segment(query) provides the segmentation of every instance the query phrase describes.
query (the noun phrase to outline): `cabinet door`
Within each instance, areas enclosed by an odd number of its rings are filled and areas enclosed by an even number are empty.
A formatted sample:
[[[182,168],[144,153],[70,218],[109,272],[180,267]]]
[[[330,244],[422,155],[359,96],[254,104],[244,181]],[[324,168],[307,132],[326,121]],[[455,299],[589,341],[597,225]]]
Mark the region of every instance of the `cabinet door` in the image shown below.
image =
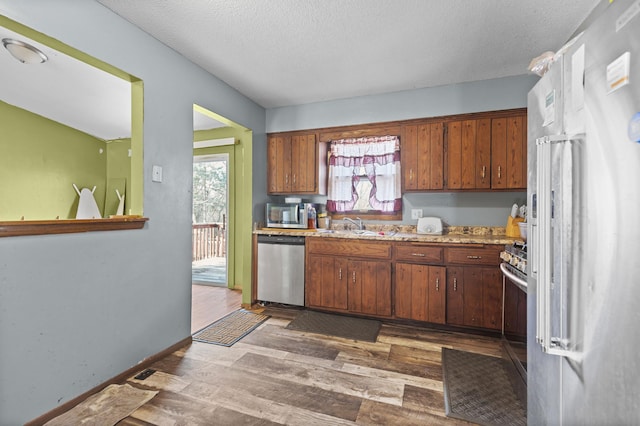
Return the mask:
[[[527,147],[526,116],[522,115],[495,119],[492,120],[491,141],[491,154],[492,160],[491,183],[491,187],[495,189],[526,189]]]
[[[293,136],[291,142],[291,181],[291,193],[312,193],[316,191],[317,161],[317,149],[315,141],[315,135],[301,135],[297,136]]]
[[[345,310],[347,309],[347,259],[330,256],[313,255],[309,257],[307,261],[307,274],[306,283],[307,305],[314,307],[322,307]]]
[[[481,326],[489,329],[500,330],[502,325],[502,275],[498,268],[479,268],[482,278],[482,321]]]
[[[464,284],[463,303],[463,324],[468,326],[479,327],[483,327],[483,320],[482,316],[483,312],[483,285],[482,268],[470,267],[465,267],[463,275]]]
[[[446,320],[447,324],[458,325],[464,325],[464,301],[463,296],[464,286],[463,275],[464,269],[461,267],[448,267],[446,271],[447,279]]]
[[[391,316],[391,268],[389,262],[348,260],[348,309],[352,312],[385,316]]]
[[[443,188],[444,176],[444,164],[443,123],[431,123],[419,125],[408,125],[403,127],[402,149],[401,153],[403,164],[403,173],[404,189],[408,191],[415,190],[435,190]]]
[[[446,180],[448,189],[462,189],[463,173],[463,166],[462,161],[463,157],[462,136],[462,122],[460,121],[449,123],[447,127],[447,173]]]
[[[270,193],[287,193],[291,192],[291,137],[279,136],[273,136],[268,138],[268,158],[267,162],[268,172],[268,187]]]
[[[491,186],[490,172],[491,174],[491,119],[481,119],[477,121],[476,146],[475,181],[475,188],[480,189],[489,189]]]
[[[443,324],[445,320],[445,302],[446,298],[445,267],[429,266],[416,264],[396,263],[396,274],[395,313],[396,317]]]
[[[422,321],[429,321],[429,267],[425,265],[402,263],[396,263],[396,298],[395,313],[397,317]]]
[[[446,271],[445,267],[429,266],[428,269],[428,322],[435,323],[444,324],[445,322],[446,285]]]
[[[468,189],[489,188],[490,154],[491,147],[490,132],[490,122],[488,118],[479,120],[468,120],[452,122],[448,125],[447,151],[448,157],[447,188],[452,189]]]

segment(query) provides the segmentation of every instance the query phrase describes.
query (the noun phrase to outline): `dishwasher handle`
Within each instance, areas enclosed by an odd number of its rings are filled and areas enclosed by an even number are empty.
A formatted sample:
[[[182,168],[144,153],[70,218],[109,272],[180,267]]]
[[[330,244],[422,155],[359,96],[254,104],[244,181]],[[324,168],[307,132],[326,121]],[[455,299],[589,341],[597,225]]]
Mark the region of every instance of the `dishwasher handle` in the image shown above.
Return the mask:
[[[298,245],[305,245],[305,236],[298,236],[276,235],[258,235],[257,240],[258,244],[275,244]]]

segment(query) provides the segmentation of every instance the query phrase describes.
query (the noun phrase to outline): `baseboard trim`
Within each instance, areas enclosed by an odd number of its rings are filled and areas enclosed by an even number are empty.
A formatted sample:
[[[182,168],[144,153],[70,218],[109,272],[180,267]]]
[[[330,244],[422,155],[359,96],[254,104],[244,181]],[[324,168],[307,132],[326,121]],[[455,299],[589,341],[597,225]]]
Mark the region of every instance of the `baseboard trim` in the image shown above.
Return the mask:
[[[119,384],[124,382],[128,378],[134,375],[134,374],[147,368],[157,361],[167,356],[177,350],[192,343],[192,337],[190,336],[159,352],[144,359],[137,364],[108,380],[98,385],[84,393],[72,399],[42,415],[26,423],[25,426],[38,426],[42,425],[56,417],[71,409],[92,395],[100,391],[107,386],[111,384]]]

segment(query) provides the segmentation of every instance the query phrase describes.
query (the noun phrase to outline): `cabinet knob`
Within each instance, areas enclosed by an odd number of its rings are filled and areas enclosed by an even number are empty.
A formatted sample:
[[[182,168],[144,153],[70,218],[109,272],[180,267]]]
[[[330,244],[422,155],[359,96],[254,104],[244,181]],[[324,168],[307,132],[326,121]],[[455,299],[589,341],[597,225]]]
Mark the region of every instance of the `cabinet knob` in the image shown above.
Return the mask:
[[[468,254],[467,259],[482,259],[482,256],[473,255],[469,255]]]
[[[482,179],[485,179],[486,173],[486,166],[482,166],[482,171],[481,175]]]
[[[501,178],[501,167],[499,164],[498,169],[498,178]]]
[[[412,256],[420,257],[424,257],[427,256],[423,253],[412,253]]]
[[[342,268],[339,268],[339,280],[342,280]]]
[[[454,278],[453,281],[454,287],[454,291],[457,291],[457,278]]]
[[[439,291],[439,278],[440,277],[436,278],[436,291]]]
[[[352,280],[355,285],[356,282],[356,273],[357,272],[353,271],[352,276]]]

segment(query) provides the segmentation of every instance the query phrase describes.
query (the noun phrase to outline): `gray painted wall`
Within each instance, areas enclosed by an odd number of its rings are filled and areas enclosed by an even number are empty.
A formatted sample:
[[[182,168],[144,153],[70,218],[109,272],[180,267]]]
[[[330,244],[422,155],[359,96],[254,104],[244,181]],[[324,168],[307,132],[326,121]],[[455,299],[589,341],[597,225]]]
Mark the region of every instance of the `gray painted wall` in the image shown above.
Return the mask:
[[[532,75],[518,76],[386,94],[368,96],[296,106],[267,109],[267,132],[299,130],[420,118],[527,107],[527,93],[540,78]],[[403,224],[415,224],[417,220],[410,220],[410,209],[421,208],[425,216],[439,216],[449,225],[468,225],[505,226],[511,207],[514,203],[524,204],[526,200],[526,191],[497,193],[429,193],[407,194],[403,197]],[[326,197],[311,197],[312,202],[326,202]],[[254,217],[265,217],[260,209]]]
[[[254,130],[255,157],[264,159],[265,123],[264,109],[94,1],[60,0],[53,2],[42,0],[0,1],[0,14],[44,33],[124,70],[144,80],[144,212],[150,219],[143,230],[60,235],[0,238],[0,425],[22,424],[77,396],[190,335],[191,271],[192,104],[196,103]],[[151,168],[155,163],[164,167],[164,183],[151,183]],[[263,182],[264,176],[254,174],[254,183]]]

